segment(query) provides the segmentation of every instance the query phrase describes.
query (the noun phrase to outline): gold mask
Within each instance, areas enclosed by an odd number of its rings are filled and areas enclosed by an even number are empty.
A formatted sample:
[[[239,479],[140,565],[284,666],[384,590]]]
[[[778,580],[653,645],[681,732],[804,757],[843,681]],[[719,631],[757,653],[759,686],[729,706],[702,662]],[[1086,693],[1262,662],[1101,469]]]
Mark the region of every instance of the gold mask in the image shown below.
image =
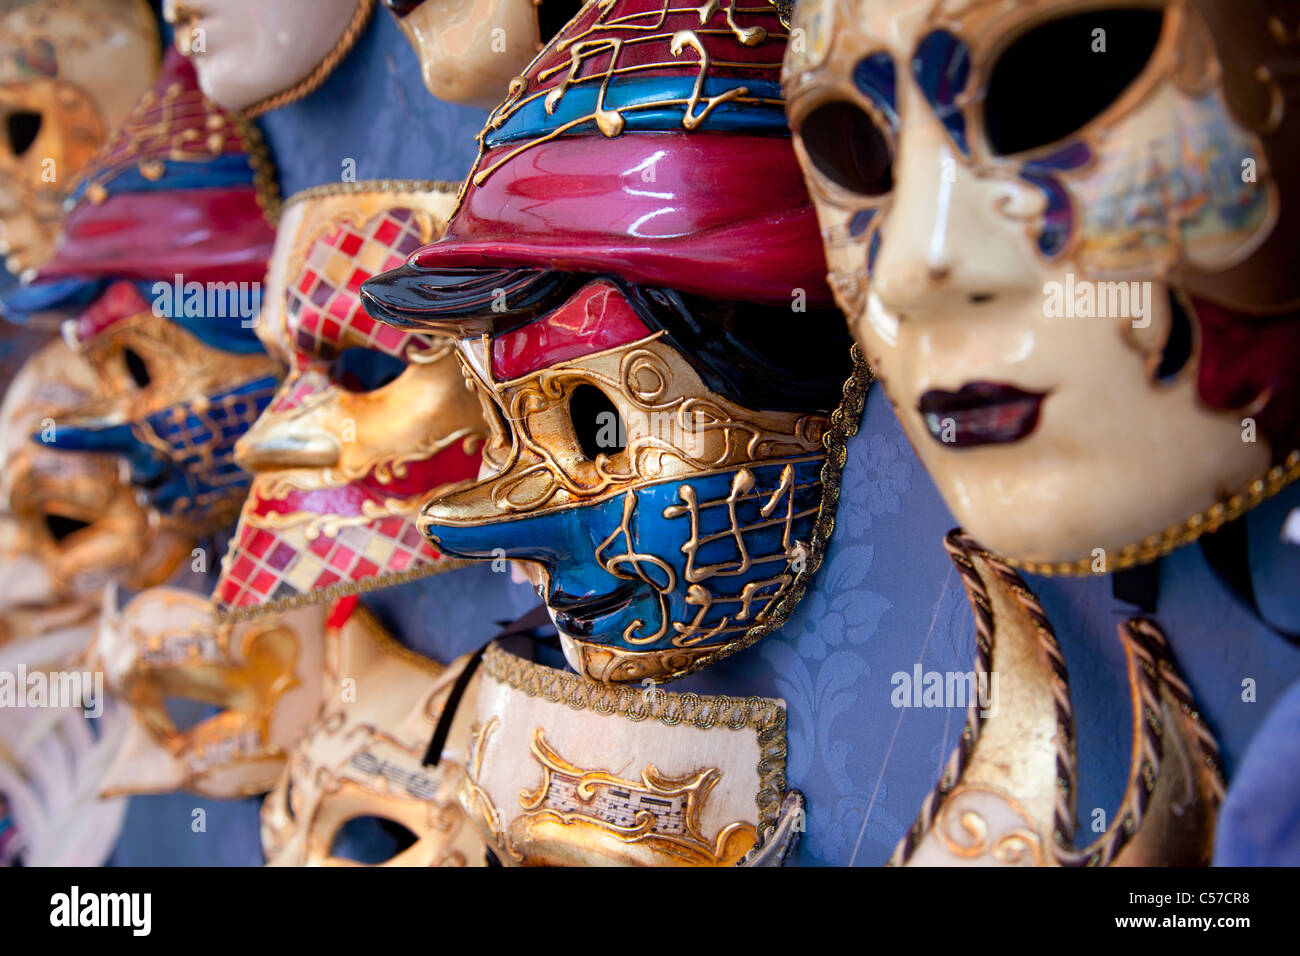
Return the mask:
[[[786,715],[783,702],[761,698],[712,697],[610,686],[519,658],[493,643],[485,652],[460,799],[470,818],[504,865],[730,866],[780,864],[802,828],[802,797],[785,789]]]
[[[103,669],[107,686],[132,709],[124,745],[103,783],[105,793],[150,793],[184,789],[206,796],[222,798],[266,792],[281,772],[286,754],[318,709],[321,698],[324,637],[329,609],[321,606],[241,625],[215,623],[207,599],[177,588],[153,588],[140,593],[119,610],[111,606],[116,597],[110,592],[102,618],[98,642],[91,648],[91,660]],[[217,706],[219,712],[187,728],[179,729],[165,706],[171,698]]]
[[[5,120],[5,135],[0,136],[0,241],[7,269],[17,275],[41,265],[49,255],[62,217],[60,203],[79,172],[150,84],[158,65],[158,34],[153,15],[144,0],[8,0],[0,6],[0,114]]]
[[[13,615],[74,603],[84,609],[97,607],[100,591],[108,581],[120,580],[134,587],[147,587],[167,579],[193,546],[189,539],[160,527],[137,502],[131,487],[120,479],[118,463],[113,456],[65,453],[59,443],[70,410],[107,397],[103,385],[85,361],[57,339],[33,355],[10,384],[0,410],[0,525],[7,569],[0,577],[0,607],[7,625],[23,630],[33,623],[26,613],[27,625]]]
[[[79,408],[77,421],[69,428],[65,447],[118,453],[130,464],[131,479],[163,524],[199,537],[224,527],[234,519],[247,493],[249,477],[234,461],[235,441],[267,406],[278,384],[280,371],[273,359],[260,351],[239,353],[214,347],[176,322],[152,312],[135,284],[120,282],[112,285],[89,312],[65,325],[65,338],[77,346],[96,371],[106,398]]]
[[[1173,661],[1165,637],[1149,619],[1130,619],[1117,627],[1127,658],[1133,717],[1133,745],[1127,789],[1110,826],[1085,848],[1074,847],[1077,766],[1073,717],[1065,665],[1051,625],[1042,608],[1015,570],[958,530],[945,539],[945,547],[961,575],[976,621],[977,658],[975,673],[985,687],[980,704],[971,706],[967,725],[941,779],[890,860],[895,865],[1201,866],[1210,864],[1218,808],[1224,794],[1217,747]]]
[[[284,774],[262,806],[262,839],[270,866],[332,866],[367,865],[349,855],[349,824],[375,822],[403,834],[390,857],[368,861],[384,866],[447,866],[484,865],[483,845],[455,800],[462,756],[446,751],[437,766],[423,766],[423,758],[448,693],[464,665],[463,659],[446,668],[397,644],[364,608],[357,605],[343,625],[329,634],[332,686],[320,714],[291,755]],[[352,597],[339,606],[356,604]]]
[[[581,3],[556,0],[492,0],[384,0],[418,55],[425,86],[437,99],[491,109],[499,103],[511,80],[521,74],[553,30],[578,11]]]
[[[264,413],[236,445],[237,461],[255,477],[214,595],[222,613],[246,616],[276,607],[328,599],[457,567],[419,535],[414,522],[422,506],[434,496],[456,489],[477,477],[486,430],[477,400],[465,388],[452,344],[441,337],[401,332],[370,318],[357,295],[361,280],[401,264],[413,249],[441,234],[456,193],[450,184],[381,181],[320,188],[296,195],[286,203],[269,268],[259,333],[267,347],[290,365],[290,373]]]

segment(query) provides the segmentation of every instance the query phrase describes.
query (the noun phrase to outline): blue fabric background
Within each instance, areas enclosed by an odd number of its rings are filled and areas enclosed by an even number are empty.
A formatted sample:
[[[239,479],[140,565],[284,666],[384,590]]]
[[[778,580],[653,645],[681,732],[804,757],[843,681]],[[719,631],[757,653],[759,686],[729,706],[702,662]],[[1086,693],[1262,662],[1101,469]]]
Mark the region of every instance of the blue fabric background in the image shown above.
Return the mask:
[[[940,544],[953,521],[903,436],[880,389],[872,388],[859,435],[852,441],[835,537],[817,583],[782,632],[719,666],[675,685],[675,689],[781,696],[789,706],[789,780],[807,796],[810,818],[795,861],[803,864],[878,865],[886,859],[933,785],[964,723],[964,710],[892,708],[890,675],[920,662],[926,670],[970,670],[974,625],[960,583]],[[1229,776],[1242,770],[1219,841],[1224,862],[1300,861],[1295,742],[1300,715],[1300,689],[1282,696],[1300,674],[1300,652],[1266,629],[1219,585],[1195,547],[1186,547],[1165,560],[1158,618],[1221,746]],[[461,179],[469,169],[485,113],[432,100],[421,84],[415,56],[382,9],[356,49],[317,94],[262,119],[286,194],[341,177],[344,159],[356,160],[356,178]],[[1130,722],[1124,661],[1114,626],[1130,612],[1112,599],[1110,579],[1032,579],[1052,619],[1067,658],[1078,721],[1080,767],[1079,816],[1086,823],[1097,806],[1113,814],[1126,781]],[[470,649],[536,602],[531,590],[483,567],[413,583],[366,599],[407,643],[443,660]],[[115,864],[260,864],[256,801],[219,802],[176,794],[133,799]],[[1293,490],[1250,516],[1261,605],[1276,621],[1300,630],[1300,548],[1278,543],[1278,528],[1289,509],[1300,505],[1300,491]],[[1246,748],[1270,709],[1275,715],[1248,758]],[[206,833],[192,832],[192,810],[206,810]],[[1255,701],[1243,701],[1242,681],[1256,681]]]

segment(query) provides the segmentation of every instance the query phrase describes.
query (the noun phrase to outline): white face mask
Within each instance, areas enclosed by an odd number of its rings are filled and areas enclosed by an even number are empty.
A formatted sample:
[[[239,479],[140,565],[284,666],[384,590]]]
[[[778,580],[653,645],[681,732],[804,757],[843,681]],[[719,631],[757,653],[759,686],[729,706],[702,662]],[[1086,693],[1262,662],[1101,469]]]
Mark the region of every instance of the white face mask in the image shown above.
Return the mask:
[[[1269,388],[1244,387],[1225,400],[1206,387],[1207,366],[1229,367],[1235,340],[1223,333],[1214,349],[1209,301],[1240,310],[1229,275],[1277,232],[1279,193],[1261,138],[1224,92],[1212,35],[1194,4],[1115,11],[1064,0],[1042,0],[1012,5],[977,2],[806,0],[793,18],[807,42],[790,48],[783,79],[796,146],[821,223],[831,285],[856,337],[888,392],[906,433],[958,521],[986,546],[1032,571],[1107,572],[1152,558],[1238,514],[1300,473],[1300,455],[1286,437],[1258,435],[1249,422],[1268,401]],[[1123,80],[1113,91],[1076,79],[1104,24],[1109,70]],[[1024,62],[1055,30],[1061,62],[1026,68]],[[1005,79],[1017,70],[1040,76],[1038,85]],[[1255,178],[1240,176],[1243,158],[1252,159]]]
[[[174,26],[176,47],[193,60],[203,92],[220,106],[253,116],[305,96],[318,87],[358,40],[374,7],[374,0],[277,0],[271,4],[262,0],[205,0],[197,5],[166,0],[163,16]]]

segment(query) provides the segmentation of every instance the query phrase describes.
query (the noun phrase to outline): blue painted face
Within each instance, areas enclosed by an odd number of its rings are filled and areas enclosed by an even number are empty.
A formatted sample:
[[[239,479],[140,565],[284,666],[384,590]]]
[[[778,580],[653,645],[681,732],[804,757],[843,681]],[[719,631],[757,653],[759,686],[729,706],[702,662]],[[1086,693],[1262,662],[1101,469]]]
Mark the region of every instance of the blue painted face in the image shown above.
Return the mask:
[[[151,507],[164,517],[174,519],[197,530],[210,530],[231,520],[247,492],[252,477],[235,463],[234,445],[269,403],[279,383],[275,376],[264,376],[199,400],[177,403],[134,421],[86,421],[55,428],[55,443],[59,449],[117,454],[129,463],[131,480]]]
[[[462,340],[461,353],[474,384],[496,407],[504,435],[485,458],[499,467],[495,475],[427,506],[420,527],[448,555],[487,560],[515,559],[541,566],[542,592],[573,667],[598,680],[670,679],[755,639],[780,621],[802,591],[801,572],[812,572],[815,534],[823,504],[824,435],[830,411],[790,409],[790,395],[772,397],[778,383],[729,395],[702,363],[689,361],[671,332],[638,315],[623,296],[629,290],[598,281],[576,293],[563,307],[528,325],[494,337],[484,350],[479,339]],[[753,409],[741,399],[781,406],[790,410]],[[834,374],[848,367],[832,357],[822,365]]]
[[[504,557],[539,562],[546,570],[545,600],[562,635],[624,651],[718,650],[770,615],[771,607],[789,592],[796,573],[804,566],[822,496],[821,469],[825,456],[817,455],[639,485],[584,505],[541,509],[528,515],[489,524],[465,525],[429,521],[427,531],[449,555],[485,559]]]
[[[269,404],[278,385],[277,370],[241,314],[222,307],[216,316],[199,308],[147,299],[154,288],[146,283],[117,282],[108,287],[94,305],[64,329],[104,382],[108,403],[79,409],[75,416],[32,438],[62,450],[117,454],[129,464],[131,480],[142,498],[166,520],[192,535],[214,531],[235,518],[252,478],[235,463],[234,445]]]

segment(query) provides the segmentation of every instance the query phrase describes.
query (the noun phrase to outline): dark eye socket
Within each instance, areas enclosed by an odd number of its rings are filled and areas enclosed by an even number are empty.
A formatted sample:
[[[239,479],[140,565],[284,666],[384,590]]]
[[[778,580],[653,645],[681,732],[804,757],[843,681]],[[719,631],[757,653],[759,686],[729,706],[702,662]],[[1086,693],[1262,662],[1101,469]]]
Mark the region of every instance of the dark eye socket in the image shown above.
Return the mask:
[[[558,32],[581,10],[583,5],[581,0],[541,0],[538,6],[539,35],[544,44]]]
[[[90,526],[89,522],[84,521],[64,515],[55,513],[46,513],[44,518],[47,529],[55,541],[61,542],[70,536]]]
[[[997,58],[988,75],[984,108],[985,133],[991,150],[998,155],[1014,154],[1056,142],[1079,130],[1111,105],[1142,72],[1155,49],[1163,21],[1163,10],[1147,8],[1098,10],[1066,16],[1037,25],[1015,39]]]
[[[569,412],[573,428],[586,459],[593,461],[601,454],[611,457],[625,448],[627,438],[625,424],[613,402],[598,388],[589,384],[580,384],[572,392],[569,402]]]
[[[368,865],[376,865],[386,862],[414,845],[418,839],[417,835],[404,825],[387,818],[367,815],[354,817],[346,821],[336,833],[330,851],[330,856]]]
[[[5,122],[5,130],[12,151],[15,156],[21,156],[31,147],[37,138],[43,122],[42,113],[24,110],[17,110],[7,114]]]
[[[348,391],[362,393],[378,390],[396,379],[406,370],[406,363],[397,357],[376,350],[360,347],[345,350],[336,357],[330,366],[330,378],[333,383]]]
[[[870,115],[858,106],[846,101],[831,101],[818,106],[806,116],[800,126],[800,136],[808,157],[821,173],[839,186],[856,193],[869,196],[883,195],[892,189],[892,159],[888,139]]]
[[[146,361],[134,350],[128,347],[123,349],[123,360],[127,370],[136,385],[141,388],[147,387],[151,381],[151,376]]]

